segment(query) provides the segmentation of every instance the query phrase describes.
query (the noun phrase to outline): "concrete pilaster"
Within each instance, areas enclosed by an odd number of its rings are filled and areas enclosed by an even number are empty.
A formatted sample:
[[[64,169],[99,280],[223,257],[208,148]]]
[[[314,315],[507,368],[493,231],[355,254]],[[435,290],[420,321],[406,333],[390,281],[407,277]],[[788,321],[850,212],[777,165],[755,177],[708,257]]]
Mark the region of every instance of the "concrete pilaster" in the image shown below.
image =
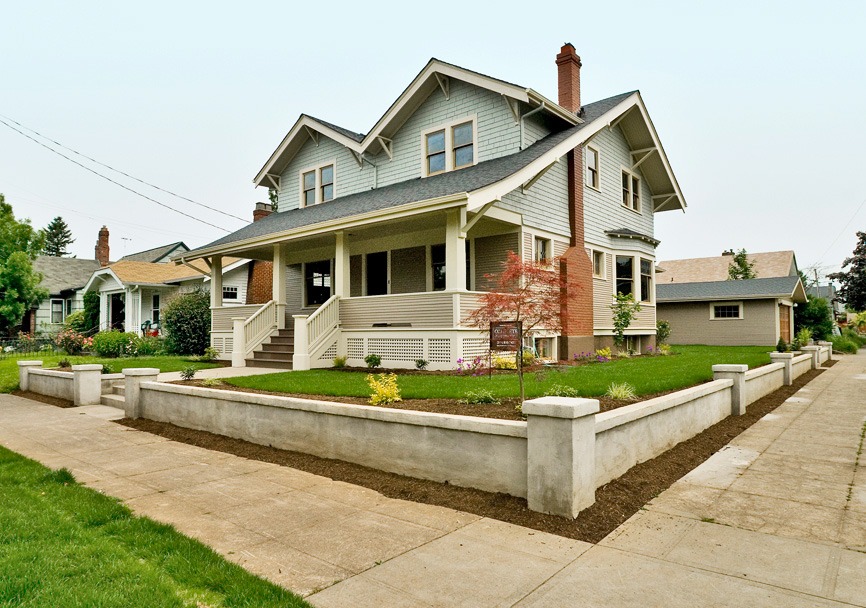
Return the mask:
[[[18,361],[17,363],[19,371],[19,387],[21,391],[29,391],[29,372],[31,368],[40,368],[44,365],[42,361]]]
[[[784,368],[783,379],[784,385],[788,386],[792,385],[793,380],[792,373],[792,360],[794,356],[794,353],[787,353],[771,352],[770,357],[772,362],[780,362],[784,364]]]
[[[731,379],[733,383],[731,394],[731,411],[732,415],[742,415],[746,413],[747,404],[746,399],[745,374],[748,370],[748,365],[740,364],[726,365],[713,365],[712,368],[714,380],[727,379]]]
[[[159,369],[153,368],[131,368],[122,370],[125,378],[125,387],[124,396],[125,400],[124,407],[125,414],[127,418],[136,419],[141,417],[141,409],[140,398],[141,384],[145,382],[154,382],[158,380]]]
[[[82,364],[72,366],[73,378],[73,402],[75,406],[88,405],[98,405],[101,401],[102,389],[101,384],[102,364]]]

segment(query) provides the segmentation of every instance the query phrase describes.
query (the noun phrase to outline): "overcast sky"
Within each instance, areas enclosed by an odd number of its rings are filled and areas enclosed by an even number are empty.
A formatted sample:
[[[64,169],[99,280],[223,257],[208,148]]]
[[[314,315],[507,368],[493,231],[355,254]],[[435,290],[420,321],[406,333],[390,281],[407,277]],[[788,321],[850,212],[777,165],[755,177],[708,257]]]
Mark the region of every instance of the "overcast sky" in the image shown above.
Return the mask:
[[[866,146],[862,145],[866,128],[866,2],[751,2],[625,2],[565,3],[576,8],[554,14],[552,4],[490,2],[475,8],[465,2],[410,3],[342,2],[321,3],[253,2],[153,2],[120,6],[91,2],[4,2],[0,42],[0,114],[80,152],[168,190],[243,218],[251,218],[254,201],[267,199],[266,190],[253,188],[251,180],[302,111],[359,132],[366,132],[432,56],[531,88],[556,100],[555,55],[564,41],[572,42],[582,58],[583,102],[640,88],[689,206],[686,212],[667,212],[657,215],[658,259],[710,256],[732,247],[756,252],[794,248],[801,268],[817,264],[832,272],[855,247],[855,230],[866,230]],[[39,228],[61,214],[74,232],[73,254],[91,259],[98,228],[105,223],[111,231],[112,258],[181,239],[194,248],[225,233],[169,211],[105,181],[0,125],[0,188],[19,217],[30,217]],[[232,230],[242,223],[95,167],[126,185],[193,216]]]

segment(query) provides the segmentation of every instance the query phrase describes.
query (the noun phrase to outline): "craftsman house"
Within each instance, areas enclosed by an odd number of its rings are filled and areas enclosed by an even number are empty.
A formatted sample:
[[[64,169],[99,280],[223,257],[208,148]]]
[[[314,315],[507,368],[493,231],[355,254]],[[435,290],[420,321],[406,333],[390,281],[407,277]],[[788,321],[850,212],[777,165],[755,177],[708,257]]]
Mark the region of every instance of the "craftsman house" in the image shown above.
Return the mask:
[[[615,292],[632,293],[644,306],[627,333],[631,347],[642,349],[655,343],[654,213],[685,208],[685,202],[639,92],[633,91],[584,105],[580,97],[580,59],[568,43],[556,57],[559,91],[557,103],[531,89],[432,59],[366,135],[303,114],[256,174],[254,184],[278,191],[279,213],[268,213],[267,205],[259,204],[258,221],[198,249],[173,257],[176,262],[208,263],[212,273],[213,345],[238,366],[247,361],[299,369],[330,366],[335,355],[346,355],[350,365],[362,365],[365,354],[378,353],[386,367],[411,367],[418,358],[430,361],[431,368],[452,369],[456,359],[486,353],[486,334],[466,324],[466,317],[492,283],[485,275],[499,272],[509,250],[527,259],[555,260],[567,283],[562,333],[539,332],[532,341],[540,355],[556,359],[612,343],[611,302]],[[262,305],[226,308],[220,281],[225,256],[272,262],[272,299]]]

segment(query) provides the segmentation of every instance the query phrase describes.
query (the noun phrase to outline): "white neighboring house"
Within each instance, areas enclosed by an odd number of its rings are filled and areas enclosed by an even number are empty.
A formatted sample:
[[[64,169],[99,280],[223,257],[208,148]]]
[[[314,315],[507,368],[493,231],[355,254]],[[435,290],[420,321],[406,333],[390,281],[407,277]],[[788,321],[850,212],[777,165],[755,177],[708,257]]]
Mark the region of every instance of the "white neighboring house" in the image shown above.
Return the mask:
[[[61,330],[67,316],[73,312],[83,309],[83,288],[93,273],[101,267],[99,260],[46,256],[38,256],[33,264],[34,269],[43,275],[40,287],[46,288],[50,295],[29,311],[22,322],[22,330],[26,333],[55,333]]]
[[[158,329],[161,320],[161,310],[170,298],[179,293],[187,292],[203,286],[210,279],[203,263],[200,270],[196,267],[153,262],[122,260],[93,272],[83,291],[97,291],[100,296],[100,330],[113,329],[141,334],[146,323]],[[226,305],[242,305],[246,303],[246,294],[249,260],[229,259],[223,269],[223,297]]]

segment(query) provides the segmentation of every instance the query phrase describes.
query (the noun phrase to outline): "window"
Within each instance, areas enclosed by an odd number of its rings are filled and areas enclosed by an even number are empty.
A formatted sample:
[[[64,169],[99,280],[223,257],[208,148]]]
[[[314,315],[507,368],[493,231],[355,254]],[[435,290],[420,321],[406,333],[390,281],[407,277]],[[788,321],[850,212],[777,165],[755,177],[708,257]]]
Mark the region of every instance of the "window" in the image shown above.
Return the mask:
[[[422,133],[422,142],[424,158],[423,176],[430,176],[449,171],[466,167],[475,164],[476,159],[474,144],[477,137],[474,116],[471,120],[464,118],[445,125],[441,125]]]
[[[304,207],[314,205],[334,199],[335,195],[335,163],[332,161],[321,166],[305,169],[300,174],[301,203]]]
[[[586,151],[586,167],[587,171],[586,176],[586,185],[597,190],[600,189],[600,177],[599,173],[600,169],[600,163],[599,152],[597,149],[587,146]]]
[[[72,307],[73,303],[72,299],[67,299],[65,302],[65,315],[67,316],[71,314],[72,312]]]
[[[711,319],[742,319],[742,303],[738,302],[723,302],[719,303],[713,303],[710,305],[711,311]]]
[[[551,241],[547,239],[536,237],[535,240],[535,261],[541,263],[546,263],[550,261],[551,255]]]
[[[605,254],[601,251],[597,251],[593,250],[592,253],[593,275],[599,278],[604,278],[606,270],[605,265]]]
[[[640,179],[636,176],[627,171],[622,170],[622,205],[635,211],[640,212]]]
[[[152,311],[151,320],[153,324],[160,324],[160,294],[152,294]]]
[[[331,292],[331,264],[330,260],[325,260],[306,264],[305,265],[306,306],[318,306],[322,304],[330,298]]]
[[[64,300],[50,300],[50,316],[52,324],[59,324],[63,322],[64,316],[63,317],[64,309]]]
[[[238,292],[238,287],[234,286],[223,286],[223,300],[238,300],[239,295]]]
[[[537,358],[545,360],[555,360],[553,353],[553,338],[549,337],[544,337],[540,338],[535,338],[534,341],[535,353]]]
[[[625,295],[634,294],[634,289],[633,258],[629,256],[616,256],[616,292]]]
[[[446,277],[445,273],[446,265],[446,253],[444,244],[430,246],[431,248],[432,287],[434,291],[440,291],[445,289],[446,283]]]
[[[641,302],[652,302],[653,272],[652,262],[650,260],[642,259],[640,260],[641,282]]]

